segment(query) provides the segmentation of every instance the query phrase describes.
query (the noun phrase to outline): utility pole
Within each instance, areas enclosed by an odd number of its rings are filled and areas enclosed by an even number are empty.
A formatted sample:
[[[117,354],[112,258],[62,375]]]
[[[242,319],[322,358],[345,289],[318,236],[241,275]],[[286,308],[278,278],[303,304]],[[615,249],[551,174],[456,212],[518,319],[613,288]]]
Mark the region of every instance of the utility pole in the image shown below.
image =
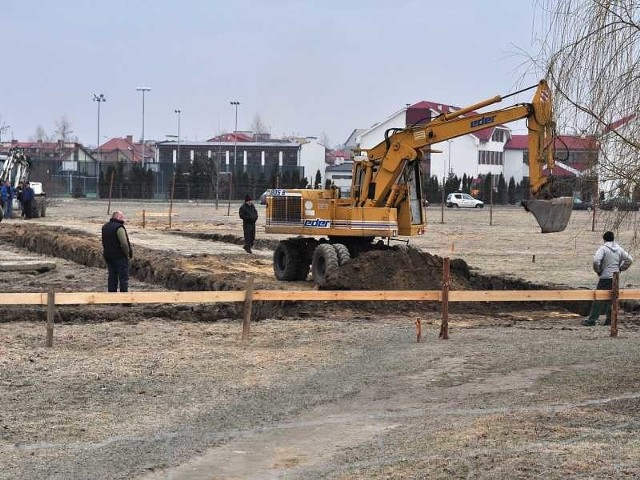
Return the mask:
[[[151,91],[151,88],[147,87],[137,87],[136,90],[142,92],[142,135],[141,139],[142,147],[142,152],[141,165],[144,170],[145,163],[145,93]]]
[[[97,180],[97,193],[100,198],[100,184],[101,162],[100,133],[100,109],[101,103],[106,102],[106,98],[104,94],[93,94],[93,101],[98,103],[97,104],[97,149],[98,157],[97,161],[98,165]]]

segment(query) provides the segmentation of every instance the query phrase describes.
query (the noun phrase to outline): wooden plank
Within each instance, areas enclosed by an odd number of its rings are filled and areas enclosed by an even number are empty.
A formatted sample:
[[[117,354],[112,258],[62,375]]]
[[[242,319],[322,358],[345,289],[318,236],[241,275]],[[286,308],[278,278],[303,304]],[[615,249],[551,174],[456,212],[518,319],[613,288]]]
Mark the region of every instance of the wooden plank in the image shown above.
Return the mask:
[[[242,291],[169,291],[167,292],[128,292],[124,293],[116,292],[90,292],[68,293],[58,293],[56,297],[56,303],[59,305],[74,304],[103,304],[126,303],[198,303],[243,302],[246,294]]]
[[[56,294],[56,305],[83,304],[148,303],[204,303],[245,302],[245,291],[166,291],[164,292],[132,292],[124,293],[94,292],[68,292]],[[253,294],[253,301],[431,301],[440,302],[442,298],[442,291],[324,291],[312,290],[300,291],[278,290],[255,290]],[[448,302],[497,302],[588,301],[609,299],[612,291],[600,290],[539,290],[461,291],[449,290]],[[0,293],[0,305],[47,305],[46,293]],[[640,289],[620,290],[619,300],[640,300]]]
[[[449,302],[471,301],[512,302],[545,301],[572,301],[602,299],[610,298],[610,291],[581,290],[539,290],[513,291],[505,290],[503,291],[449,291]]]
[[[262,290],[255,290],[253,297],[253,301],[280,301],[284,300],[299,301],[357,301],[361,300],[368,301],[440,301],[441,297],[441,291],[405,291],[401,290],[391,291],[361,290],[339,291],[310,290],[304,291]]]
[[[47,305],[47,293],[0,293],[0,305]]]

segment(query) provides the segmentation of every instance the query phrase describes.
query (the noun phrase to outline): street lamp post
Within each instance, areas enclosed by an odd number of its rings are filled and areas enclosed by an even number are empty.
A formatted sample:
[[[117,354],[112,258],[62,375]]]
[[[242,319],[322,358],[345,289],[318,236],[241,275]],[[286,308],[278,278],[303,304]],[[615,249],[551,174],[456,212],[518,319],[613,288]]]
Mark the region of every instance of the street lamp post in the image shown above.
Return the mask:
[[[177,133],[177,149],[176,162],[174,163],[179,163],[180,155],[180,138],[181,116],[181,110],[179,109],[175,109],[174,111],[177,115],[177,128],[178,126]]]
[[[238,107],[241,103],[238,101],[231,101],[230,104],[235,107],[235,116],[234,137],[234,160],[233,164],[235,169],[237,166],[237,123]]]
[[[97,185],[97,190],[99,197],[100,184],[101,162],[100,136],[100,109],[101,103],[106,102],[106,97],[102,94],[93,94],[93,101],[97,102],[97,138],[98,160]]]
[[[144,170],[145,164],[145,133],[144,129],[145,121],[145,93],[151,91],[151,87],[137,87],[136,90],[142,92],[142,136],[141,140],[142,146],[142,152],[141,165]]]
[[[451,167],[451,156],[452,140],[448,140],[449,147],[448,150],[448,172],[450,176],[452,172]]]

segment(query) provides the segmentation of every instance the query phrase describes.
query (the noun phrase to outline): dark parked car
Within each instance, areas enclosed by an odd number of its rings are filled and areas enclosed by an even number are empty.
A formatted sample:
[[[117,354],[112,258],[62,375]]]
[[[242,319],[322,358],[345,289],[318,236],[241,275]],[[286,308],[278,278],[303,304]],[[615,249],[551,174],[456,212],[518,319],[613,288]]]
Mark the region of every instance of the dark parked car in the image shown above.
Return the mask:
[[[627,197],[621,196],[615,196],[617,197],[612,197],[601,202],[600,201],[599,208],[602,210],[619,211],[617,210],[630,211],[638,211],[640,208],[640,204],[631,200]]]
[[[574,197],[573,200],[573,209],[576,210],[583,210],[592,211],[593,207],[593,205],[591,202],[583,201],[581,199]]]

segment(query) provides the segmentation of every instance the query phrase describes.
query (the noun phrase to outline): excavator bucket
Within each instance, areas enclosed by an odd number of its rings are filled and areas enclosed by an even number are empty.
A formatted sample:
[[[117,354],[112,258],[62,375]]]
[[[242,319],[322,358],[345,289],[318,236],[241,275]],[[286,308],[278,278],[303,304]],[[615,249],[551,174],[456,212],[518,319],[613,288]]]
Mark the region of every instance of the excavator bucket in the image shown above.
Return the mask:
[[[533,214],[541,229],[542,233],[551,233],[564,231],[569,222],[573,207],[573,197],[561,197],[548,200],[532,199],[527,201],[525,205],[525,209]]]

